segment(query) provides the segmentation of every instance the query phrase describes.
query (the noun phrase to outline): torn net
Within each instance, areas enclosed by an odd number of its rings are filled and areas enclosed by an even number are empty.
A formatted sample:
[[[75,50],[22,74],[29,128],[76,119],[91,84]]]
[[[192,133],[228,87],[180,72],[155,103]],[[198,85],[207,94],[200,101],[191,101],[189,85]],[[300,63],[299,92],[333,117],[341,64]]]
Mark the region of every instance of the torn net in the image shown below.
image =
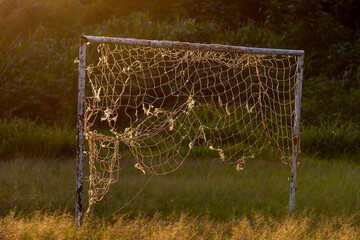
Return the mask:
[[[104,44],[100,44],[97,49],[99,54],[99,62],[87,66],[89,86],[85,103],[85,135],[89,144],[88,151],[90,166],[90,205],[101,200],[109,188],[110,184],[117,181],[121,160],[127,154],[137,161],[136,167],[145,172],[156,175],[165,174],[175,171],[179,167],[194,148],[203,148],[214,154],[224,163],[236,163],[238,170],[247,159],[252,158],[266,148],[279,152],[283,162],[288,163],[291,158],[294,120],[296,75],[299,70],[297,56],[279,55],[258,55],[229,52],[203,51]]]

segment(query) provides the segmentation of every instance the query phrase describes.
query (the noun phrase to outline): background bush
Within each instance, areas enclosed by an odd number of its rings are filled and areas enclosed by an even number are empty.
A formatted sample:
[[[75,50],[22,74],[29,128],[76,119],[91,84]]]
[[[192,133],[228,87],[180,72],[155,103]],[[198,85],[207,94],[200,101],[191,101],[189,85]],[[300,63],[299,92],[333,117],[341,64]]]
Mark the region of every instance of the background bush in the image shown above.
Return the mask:
[[[77,65],[73,63],[78,53],[78,39],[81,34],[171,40],[208,43],[217,43],[246,46],[299,49],[305,49],[305,62],[302,117],[304,133],[303,146],[307,151],[314,141],[320,142],[319,132],[325,132],[333,128],[346,132],[345,136],[356,135],[360,121],[360,58],[359,1],[312,0],[296,1],[274,0],[270,1],[200,0],[149,1],[145,0],[52,0],[2,0],[0,7],[0,119],[18,117],[34,120],[38,123],[66,125],[75,128],[77,92]],[[340,152],[359,153],[356,137],[351,140],[335,139],[327,134],[330,146],[327,151],[341,148]],[[315,153],[322,150],[308,150]]]

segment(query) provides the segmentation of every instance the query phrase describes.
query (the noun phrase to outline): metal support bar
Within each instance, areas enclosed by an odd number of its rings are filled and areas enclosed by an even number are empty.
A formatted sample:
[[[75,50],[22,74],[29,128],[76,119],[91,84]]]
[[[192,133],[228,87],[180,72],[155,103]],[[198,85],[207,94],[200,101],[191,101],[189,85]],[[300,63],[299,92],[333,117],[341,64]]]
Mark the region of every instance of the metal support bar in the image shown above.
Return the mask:
[[[83,193],[83,159],[84,155],[83,150],[84,152],[84,108],[85,86],[85,78],[86,56],[86,42],[84,42],[82,38],[80,38],[79,57],[79,65],[78,88],[78,101],[77,124],[77,147],[76,170],[76,194],[75,217],[75,221],[76,227],[79,227],[81,224],[83,213],[82,215]]]
[[[101,37],[99,36],[82,36],[81,38],[84,42],[105,43],[110,43],[122,45],[131,45],[147,47],[170,48],[190,50],[207,51],[233,52],[248,54],[273,55],[279,54],[288,55],[297,55],[299,56],[304,54],[303,50],[272,49],[264,48],[255,48],[235,46],[215,44],[208,44],[194,43],[171,41],[150,40],[123,38]]]
[[[295,207],[296,179],[297,175],[297,162],[299,150],[299,139],[300,129],[301,107],[302,84],[303,75],[304,55],[298,56],[298,70],[296,78],[296,92],[295,109],[294,124],[293,129],[292,152],[291,176],[289,207],[289,211],[291,215],[294,213]]]

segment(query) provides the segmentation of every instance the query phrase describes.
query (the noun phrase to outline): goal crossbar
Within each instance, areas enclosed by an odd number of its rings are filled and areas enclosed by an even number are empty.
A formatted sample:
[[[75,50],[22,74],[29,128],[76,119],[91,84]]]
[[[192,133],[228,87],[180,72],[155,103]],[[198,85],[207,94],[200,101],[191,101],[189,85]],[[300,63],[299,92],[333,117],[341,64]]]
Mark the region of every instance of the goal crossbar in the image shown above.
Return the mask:
[[[102,37],[102,36],[82,36],[81,41],[85,43],[87,42],[98,43],[109,43],[121,45],[126,45],[147,47],[168,48],[189,50],[208,51],[230,52],[234,52],[246,54],[272,55],[289,55],[300,56],[304,54],[303,50],[274,49],[268,48],[260,48],[246,47],[226,45],[214,44],[191,43],[174,41],[154,40],[135,39],[129,38]]]

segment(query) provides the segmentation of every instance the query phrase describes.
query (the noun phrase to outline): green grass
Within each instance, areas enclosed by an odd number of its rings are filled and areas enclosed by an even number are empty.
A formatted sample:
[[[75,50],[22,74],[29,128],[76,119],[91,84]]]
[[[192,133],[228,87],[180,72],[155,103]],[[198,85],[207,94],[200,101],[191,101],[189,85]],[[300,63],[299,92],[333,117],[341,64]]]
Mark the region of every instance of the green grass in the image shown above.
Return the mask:
[[[336,158],[346,158],[351,159],[355,161],[360,161],[360,125],[356,123],[350,121],[344,122],[340,122],[338,118],[336,121],[324,120],[320,121],[317,126],[312,125],[310,126],[303,127],[301,134],[301,147],[303,151],[314,156],[333,159]]]
[[[34,159],[18,158],[0,162],[0,239],[166,239],[237,239],[244,235],[248,239],[278,239],[279,235],[283,239],[358,239],[360,235],[360,166],[352,161],[321,161],[308,157],[302,157],[298,173],[298,185],[295,217],[290,217],[288,213],[289,181],[290,168],[274,159],[253,159],[246,164],[243,171],[237,172],[234,165],[224,165],[217,159],[190,159],[175,173],[158,177],[153,177],[147,186],[140,191],[151,177],[134,168],[134,160],[126,159],[121,162],[120,180],[111,186],[110,190],[103,200],[92,207],[91,213],[84,221],[84,226],[76,232],[74,228],[75,178],[75,159]],[[87,199],[85,186],[85,208]]]
[[[190,159],[175,173],[158,177],[154,177],[139,195],[118,213],[129,213],[133,216],[143,213],[151,216],[158,212],[166,216],[176,213],[185,212],[195,216],[206,216],[213,219],[222,220],[228,219],[234,216],[250,216],[255,212],[261,212],[266,216],[280,217],[288,214],[289,180],[290,169],[285,165],[275,160],[252,160],[245,165],[243,171],[237,172],[234,166],[221,164],[218,160],[200,160]],[[2,205],[0,216],[7,216],[12,209],[25,214],[30,214],[35,211],[66,211],[73,212],[75,197],[75,159],[57,161],[41,159],[17,159],[0,163],[0,201]],[[354,163],[317,161],[310,158],[303,158],[299,170],[296,209],[299,213],[306,211],[329,216],[343,215],[360,219],[360,167]],[[111,186],[110,191],[101,202],[93,206],[92,215],[97,218],[108,216],[119,209],[137,194],[150,177],[133,167],[134,162],[126,159],[121,165],[120,180]],[[87,179],[85,178],[85,187],[87,187]],[[85,188],[85,205],[87,196]]]
[[[246,164],[243,171],[237,172],[234,166],[221,164],[218,159],[190,159],[176,172],[172,174],[153,178],[145,188],[139,192],[149,180],[150,176],[144,175],[133,167],[134,161],[126,159],[121,163],[120,181],[114,184],[104,199],[93,207],[89,216],[85,218],[83,227],[75,232],[73,212],[75,200],[75,160],[71,158],[61,160],[55,159],[34,159],[18,158],[0,162],[0,239],[238,239],[242,237],[249,239],[358,239],[360,235],[360,166],[354,162],[342,161],[326,162],[303,156],[298,174],[298,185],[295,216],[290,217],[288,213],[289,179],[290,168],[274,159],[254,159]],[[137,193],[140,193],[134,200],[130,201]],[[87,197],[85,188],[85,206]]]
[[[0,119],[0,159],[12,158],[17,155],[28,157],[38,157],[40,156],[45,158],[64,157],[74,156],[76,153],[76,140],[75,136],[76,132],[76,128],[72,128],[67,126],[61,126],[57,124],[49,126],[43,124],[39,124],[33,121],[16,118],[11,119]]]
[[[50,125],[40,124],[34,121],[17,118],[7,119],[4,118],[0,120],[0,159],[14,158],[16,156],[28,157],[55,158],[61,158],[75,156],[76,152],[76,127],[74,126],[56,124]],[[346,122],[335,121],[335,122],[322,120],[318,126],[311,125],[302,127],[301,134],[301,146],[302,152],[325,159],[335,159],[350,160],[359,163],[360,155],[360,129],[359,125],[350,121]],[[194,158],[201,157],[216,157],[217,153],[204,148],[195,146],[189,155]],[[262,156],[266,157],[275,155],[269,151],[263,151]],[[130,156],[131,152],[126,155]]]

